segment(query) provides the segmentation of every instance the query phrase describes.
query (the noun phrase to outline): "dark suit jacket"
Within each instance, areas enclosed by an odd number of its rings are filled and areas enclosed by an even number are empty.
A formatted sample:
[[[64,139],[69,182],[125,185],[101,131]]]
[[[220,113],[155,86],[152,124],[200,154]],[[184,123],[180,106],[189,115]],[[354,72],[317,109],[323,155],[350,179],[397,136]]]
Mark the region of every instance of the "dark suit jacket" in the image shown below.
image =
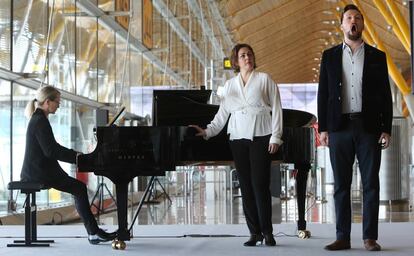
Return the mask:
[[[364,66],[362,81],[362,117],[364,128],[367,132],[374,133],[378,133],[385,132],[391,135],[392,119],[392,101],[385,53],[365,43]],[[342,97],[341,93],[342,79],[342,43],[323,52],[320,70],[320,76],[318,94],[318,112],[319,132],[328,131],[328,132],[337,131],[343,128],[344,120],[342,116]]]
[[[77,152],[73,150],[64,147],[57,143],[54,137],[53,132],[48,119],[41,109],[36,109],[29,122],[26,135],[26,144],[24,160],[20,178],[25,181],[34,181],[44,183],[45,185],[52,184],[54,180],[67,175],[59,165],[58,160],[70,163],[75,163]]]

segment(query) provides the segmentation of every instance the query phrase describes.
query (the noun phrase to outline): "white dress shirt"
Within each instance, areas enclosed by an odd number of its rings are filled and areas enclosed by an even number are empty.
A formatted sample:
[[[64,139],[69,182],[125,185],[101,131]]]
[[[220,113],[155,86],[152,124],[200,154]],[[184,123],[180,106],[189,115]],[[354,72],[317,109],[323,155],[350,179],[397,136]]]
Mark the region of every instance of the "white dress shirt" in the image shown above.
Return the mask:
[[[365,53],[364,48],[364,42],[358,48],[357,47],[353,53],[351,49],[346,43],[343,43],[342,68],[342,99],[343,97],[342,106],[342,113],[357,113],[362,111],[362,82],[364,63],[364,57]]]
[[[221,103],[218,111],[214,118],[206,129],[206,139],[217,135],[224,127],[230,114],[227,132],[230,136],[230,140],[243,139],[253,140],[254,136],[263,136],[271,134],[269,143],[275,143],[280,145],[284,142],[281,140],[283,129],[282,109],[278,87],[270,77],[265,73],[253,71],[250,76],[247,82],[244,86],[240,73],[236,76],[226,82],[222,92]]]

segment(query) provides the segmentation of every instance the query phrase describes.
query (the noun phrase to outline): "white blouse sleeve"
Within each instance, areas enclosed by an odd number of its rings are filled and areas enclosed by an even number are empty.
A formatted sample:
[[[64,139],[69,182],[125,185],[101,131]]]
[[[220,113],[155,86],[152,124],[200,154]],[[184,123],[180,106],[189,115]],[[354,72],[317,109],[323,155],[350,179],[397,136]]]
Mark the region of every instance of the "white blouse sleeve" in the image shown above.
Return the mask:
[[[205,139],[208,139],[212,137],[217,135],[224,127],[229,117],[230,113],[226,108],[226,101],[228,85],[228,81],[224,87],[223,94],[221,100],[219,109],[211,123],[207,125]]]
[[[279,145],[283,143],[282,139],[283,129],[283,112],[281,104],[280,95],[279,90],[275,82],[268,76],[267,77],[267,84],[269,100],[270,105],[272,114],[272,134],[269,143],[275,143]]]

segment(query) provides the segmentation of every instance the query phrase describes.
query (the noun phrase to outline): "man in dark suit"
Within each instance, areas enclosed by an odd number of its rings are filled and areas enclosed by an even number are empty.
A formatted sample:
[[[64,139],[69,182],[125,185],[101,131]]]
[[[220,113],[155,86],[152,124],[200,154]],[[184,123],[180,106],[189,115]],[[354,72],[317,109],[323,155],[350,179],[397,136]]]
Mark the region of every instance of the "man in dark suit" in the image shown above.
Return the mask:
[[[378,238],[379,184],[379,170],[381,158],[381,150],[389,147],[392,122],[392,101],[385,53],[363,42],[361,37],[364,26],[364,17],[355,5],[347,5],[344,9],[341,19],[341,26],[344,36],[344,43],[324,51],[321,63],[318,96],[318,112],[320,139],[322,145],[329,145],[330,155],[334,176],[334,196],[336,215],[336,241],[326,246],[326,250],[339,250],[350,249],[351,213],[350,191],[352,180],[353,166],[356,154],[359,165],[363,189],[363,236],[365,248],[370,251],[381,251],[381,246],[376,242]]]

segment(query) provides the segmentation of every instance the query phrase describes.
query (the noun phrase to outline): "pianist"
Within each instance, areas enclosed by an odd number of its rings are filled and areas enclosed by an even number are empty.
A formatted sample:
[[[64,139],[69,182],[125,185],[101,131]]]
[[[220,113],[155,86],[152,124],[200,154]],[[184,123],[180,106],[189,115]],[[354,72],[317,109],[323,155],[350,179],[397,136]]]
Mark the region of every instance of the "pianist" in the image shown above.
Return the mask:
[[[27,117],[30,117],[26,135],[26,144],[24,160],[21,175],[22,181],[30,181],[39,182],[48,187],[72,194],[75,199],[75,205],[88,233],[88,239],[91,244],[95,244],[112,240],[116,237],[116,233],[108,233],[99,228],[95,219],[90,209],[88,198],[86,185],[78,180],[71,177],[62,169],[57,160],[75,164],[78,152],[64,147],[57,143],[54,137],[53,132],[48,119],[48,114],[54,114],[59,107],[60,103],[60,92],[52,86],[45,86],[38,89],[36,98],[30,101],[26,107],[25,113]]]
[[[222,99],[218,112],[207,128],[203,129],[196,125],[192,125],[197,131],[197,135],[207,138],[217,135],[222,130],[230,116],[227,132],[230,136],[230,146],[237,171],[243,200],[243,209],[250,234],[250,239],[243,244],[247,246],[254,246],[264,240],[266,245],[275,247],[276,243],[273,236],[271,204],[270,183],[271,154],[276,153],[282,142],[282,111],[279,93],[276,85],[269,75],[254,70],[256,66],[253,49],[248,44],[238,44],[233,48],[231,57],[232,67],[239,74],[226,82],[223,90]]]

